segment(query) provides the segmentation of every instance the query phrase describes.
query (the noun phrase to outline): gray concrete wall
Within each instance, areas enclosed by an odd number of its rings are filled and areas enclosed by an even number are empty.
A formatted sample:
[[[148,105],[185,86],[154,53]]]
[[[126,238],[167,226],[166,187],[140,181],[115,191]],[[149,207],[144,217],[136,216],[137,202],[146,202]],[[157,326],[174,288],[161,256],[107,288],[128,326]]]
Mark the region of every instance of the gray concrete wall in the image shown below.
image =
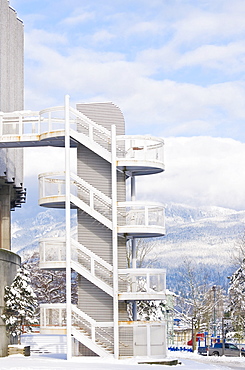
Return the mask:
[[[4,287],[11,285],[12,282],[16,274],[17,270],[20,266],[21,260],[19,256],[12,252],[6,250],[0,249],[0,316],[1,316],[4,306]],[[7,352],[9,341],[6,331],[4,323],[0,317],[0,357],[7,356]]]
[[[0,111],[9,112],[19,110],[23,110],[24,104],[24,38],[23,22],[18,18],[14,9],[9,6],[8,0],[0,0]],[[17,198],[17,192],[16,188],[22,188],[23,184],[23,149],[0,149],[0,240],[0,248],[11,249],[10,241],[11,227],[11,210]]]
[[[8,0],[0,0],[0,111],[9,112],[19,110],[23,110],[24,92],[24,81],[23,62],[24,54],[23,23],[18,18],[15,10],[10,7]],[[17,269],[20,265],[20,257],[6,249],[10,249],[10,240],[11,220],[10,213],[11,207],[17,195],[15,187],[21,187],[23,183],[23,149],[1,149],[0,153],[0,248],[5,248],[0,250],[0,315],[2,314],[4,303],[4,290],[5,286],[10,285],[15,277]],[[3,321],[0,319],[0,356],[7,356],[7,351],[8,339]]]
[[[19,20],[14,9],[10,8],[8,0],[0,0],[0,111],[9,112],[19,110],[23,110],[24,104],[24,41],[23,22]],[[23,149],[0,149],[0,177],[5,177],[7,181],[14,182],[17,187],[23,182]]]

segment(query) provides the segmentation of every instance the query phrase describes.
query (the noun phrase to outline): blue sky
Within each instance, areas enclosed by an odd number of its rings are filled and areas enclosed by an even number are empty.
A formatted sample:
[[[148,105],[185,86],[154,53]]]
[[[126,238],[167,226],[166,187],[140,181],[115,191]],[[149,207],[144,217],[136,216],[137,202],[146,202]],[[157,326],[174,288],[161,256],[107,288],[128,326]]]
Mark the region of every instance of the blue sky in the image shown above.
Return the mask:
[[[106,0],[102,1],[64,0],[10,0],[25,25],[25,108],[35,110],[62,104],[65,94],[69,94],[73,105],[77,102],[112,101],[120,106],[125,115],[127,134],[149,134],[165,137],[166,173],[160,176],[157,182],[145,178],[138,187],[139,195],[167,203],[172,201],[194,205],[216,205],[241,210],[245,208],[245,172],[243,164],[245,152],[245,83],[244,79],[245,65],[245,0]],[[30,176],[33,166],[28,161],[25,173]],[[54,163],[59,162],[58,156],[54,155]],[[40,162],[40,168],[45,171],[44,167]]]

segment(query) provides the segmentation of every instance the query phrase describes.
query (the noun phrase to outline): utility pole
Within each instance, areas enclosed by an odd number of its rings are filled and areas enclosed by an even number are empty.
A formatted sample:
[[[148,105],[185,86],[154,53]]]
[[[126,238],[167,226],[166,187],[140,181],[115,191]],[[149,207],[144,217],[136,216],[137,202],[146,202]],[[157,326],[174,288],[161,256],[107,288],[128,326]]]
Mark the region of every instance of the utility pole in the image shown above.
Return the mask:
[[[213,308],[213,334],[215,339],[216,337],[216,286],[215,284],[212,288],[213,292],[214,303]]]

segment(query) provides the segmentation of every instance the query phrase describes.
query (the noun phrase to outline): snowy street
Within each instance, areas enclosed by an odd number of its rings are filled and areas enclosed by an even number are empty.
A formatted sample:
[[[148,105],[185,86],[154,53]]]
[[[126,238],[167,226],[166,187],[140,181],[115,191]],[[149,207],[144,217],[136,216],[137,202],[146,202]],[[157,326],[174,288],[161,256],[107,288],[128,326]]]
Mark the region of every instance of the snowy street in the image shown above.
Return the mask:
[[[163,369],[168,370],[172,369],[189,370],[230,370],[228,369],[239,370],[245,368],[245,358],[231,358],[223,357],[219,358],[215,357],[205,357],[195,354],[189,354],[187,355],[179,354],[178,359],[182,363],[176,366],[157,365],[137,364],[137,359],[131,359],[116,361],[112,359],[111,360],[105,359],[85,358],[74,359],[70,361],[66,361],[64,355],[51,354],[47,355],[33,355],[29,357],[25,357],[21,355],[15,355],[8,357],[0,358],[0,370],[29,370],[34,369],[43,370],[47,369],[58,370],[78,369],[105,370],[118,370],[122,369],[129,370],[137,370],[135,369],[143,370],[154,369],[154,370]],[[172,358],[175,356],[168,356]]]

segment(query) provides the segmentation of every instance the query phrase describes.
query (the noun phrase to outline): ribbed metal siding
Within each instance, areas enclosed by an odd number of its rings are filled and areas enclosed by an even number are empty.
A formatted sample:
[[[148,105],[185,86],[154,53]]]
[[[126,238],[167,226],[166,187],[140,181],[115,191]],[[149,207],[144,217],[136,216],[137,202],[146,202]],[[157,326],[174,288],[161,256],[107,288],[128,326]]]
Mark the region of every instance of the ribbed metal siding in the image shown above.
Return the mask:
[[[99,322],[109,322],[113,321],[113,298],[108,295],[83,277],[79,275],[78,284],[78,305],[80,309],[86,313],[95,320]]]
[[[97,255],[99,256],[107,262],[112,264],[112,248],[108,247],[112,245],[112,235],[111,231],[90,216],[83,212],[79,210],[78,213],[78,241]]]
[[[133,338],[134,340],[133,330],[134,328],[129,326],[123,327],[125,326],[120,326],[119,329],[119,353],[120,357],[130,357],[134,355]]]
[[[80,111],[96,123],[101,125],[110,131],[111,129],[111,125],[116,124],[116,129],[117,135],[125,135],[125,123],[123,115],[119,107],[111,102],[106,102],[102,103],[95,103],[77,104],[77,109]]]
[[[109,263],[112,264],[113,259],[112,240],[112,231],[101,224],[82,211],[78,209],[78,241]],[[106,195],[111,198],[112,187],[111,182],[111,164],[81,145],[78,145],[77,154],[77,172],[79,176]],[[79,308],[97,321],[113,321],[113,299],[108,295],[81,276],[79,278],[78,303]],[[125,135],[125,125],[123,116],[118,107],[111,103],[93,103],[89,104],[78,104],[77,109],[95,122],[110,130],[112,124],[116,124],[116,130],[118,135]],[[126,238],[119,237],[118,240],[118,264],[119,268],[127,268],[126,249]],[[125,201],[126,197],[126,179],[125,174],[118,172],[117,179],[117,191],[118,201]],[[125,302],[119,302],[119,320],[127,320],[128,316],[127,311],[127,306]]]
[[[77,149],[77,172],[80,177],[109,197],[111,198],[111,167],[109,163],[85,147],[80,144]]]

